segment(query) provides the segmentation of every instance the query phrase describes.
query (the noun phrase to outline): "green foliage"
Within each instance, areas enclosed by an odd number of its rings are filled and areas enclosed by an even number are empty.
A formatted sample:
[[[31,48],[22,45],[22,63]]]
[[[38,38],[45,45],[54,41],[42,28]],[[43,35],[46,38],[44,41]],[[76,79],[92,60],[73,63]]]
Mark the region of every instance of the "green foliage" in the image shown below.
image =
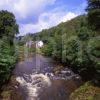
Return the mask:
[[[97,31],[100,31],[100,0],[86,0],[88,1],[88,5],[87,9],[88,13],[88,22],[90,26],[91,27],[93,27],[91,28]]]
[[[6,35],[11,36],[13,36],[18,33],[18,25],[16,23],[15,16],[11,13],[7,11],[0,11],[0,36]]]
[[[80,45],[78,40],[77,37],[72,37],[67,41],[66,46],[67,46],[66,51],[66,59],[72,63],[73,64],[77,63],[78,52],[80,48]]]
[[[61,59],[62,55],[62,39],[61,35],[60,35],[56,33],[55,34],[55,35],[52,42],[53,51],[52,52],[52,56],[57,59]]]
[[[81,27],[78,32],[78,38],[79,38],[79,40],[84,41],[88,40],[90,38],[90,35],[92,36],[93,34],[92,31],[88,29],[87,27]],[[91,34],[90,33],[91,33]]]
[[[43,48],[41,48],[42,53],[46,56],[51,56],[52,54],[53,49],[51,45],[44,45]]]
[[[11,13],[7,11],[0,11],[0,86],[8,80],[10,75],[11,75],[11,72],[13,68],[16,61],[16,57],[15,52],[14,42],[13,42],[15,34],[19,33],[18,32],[18,25],[16,23],[15,16]]]
[[[100,88],[95,86],[90,82],[87,82],[84,84],[72,93],[70,97],[70,100],[99,100],[100,98],[99,99],[100,95]]]
[[[0,38],[5,37],[6,37],[6,39],[11,43],[9,44],[13,44],[13,38],[15,37],[15,33],[16,35],[19,31],[18,30],[18,25],[16,23],[15,16],[11,13],[7,11],[2,11],[4,10],[0,11]]]
[[[95,65],[96,66],[94,66],[96,70],[97,74],[96,72],[96,77],[94,78],[97,78],[100,82],[100,38],[99,37],[95,37],[91,39],[88,44],[88,52],[89,56],[93,63],[94,61]]]
[[[13,51],[8,43],[3,42],[5,41],[0,41],[0,85],[6,81],[9,77],[10,73],[11,75],[11,70],[14,66],[16,59],[16,58],[13,53],[12,51]]]

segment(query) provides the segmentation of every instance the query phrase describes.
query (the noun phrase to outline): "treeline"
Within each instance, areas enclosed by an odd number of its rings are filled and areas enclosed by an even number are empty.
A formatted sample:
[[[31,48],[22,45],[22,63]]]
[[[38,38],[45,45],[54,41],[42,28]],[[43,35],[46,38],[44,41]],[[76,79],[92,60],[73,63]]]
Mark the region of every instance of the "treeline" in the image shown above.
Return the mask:
[[[83,16],[79,16],[72,20],[65,23],[62,23],[56,27],[54,27],[48,30],[43,30],[42,32],[38,33],[33,36],[33,40],[35,39],[39,39],[43,41],[44,41],[45,45],[44,46],[41,50],[43,54],[47,56],[51,56],[56,59],[60,60],[62,63],[66,63],[66,65],[70,66],[74,71],[82,75],[83,77],[83,79],[93,79],[99,78],[100,64],[100,45],[100,41],[98,33],[88,28],[87,17],[87,15],[81,15]]]
[[[16,23],[15,16],[11,13],[7,11],[2,11],[4,10],[0,11],[0,86],[2,86],[2,84],[6,82],[9,78],[11,74],[11,72],[13,68],[16,61],[15,49],[14,42],[15,35],[18,33],[18,25]]]

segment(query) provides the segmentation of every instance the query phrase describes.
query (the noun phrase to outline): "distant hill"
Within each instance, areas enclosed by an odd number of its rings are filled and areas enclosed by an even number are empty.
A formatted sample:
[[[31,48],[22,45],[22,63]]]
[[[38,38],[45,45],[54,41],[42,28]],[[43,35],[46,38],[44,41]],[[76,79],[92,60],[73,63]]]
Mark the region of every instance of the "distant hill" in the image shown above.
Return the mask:
[[[90,31],[90,30],[86,28],[88,27],[87,24],[86,17],[87,19],[86,15],[81,15],[69,21],[60,23],[60,24],[56,26],[49,29],[45,29],[40,32],[33,34],[30,35],[30,37],[33,37],[33,40],[38,39],[45,41],[48,40],[49,37],[52,37],[56,35],[54,34],[60,34],[58,35],[62,34],[61,35],[65,33],[66,33],[67,37],[69,37],[73,35],[74,35],[74,36],[78,34],[81,28],[83,27]]]

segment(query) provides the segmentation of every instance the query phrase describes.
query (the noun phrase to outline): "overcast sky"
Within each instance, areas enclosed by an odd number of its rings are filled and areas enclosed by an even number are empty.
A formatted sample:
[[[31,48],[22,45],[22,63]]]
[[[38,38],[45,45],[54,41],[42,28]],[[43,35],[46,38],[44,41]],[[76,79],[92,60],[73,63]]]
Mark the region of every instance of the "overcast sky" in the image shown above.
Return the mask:
[[[25,35],[27,33],[33,33],[41,31],[42,29],[46,29],[56,25],[62,22],[64,22],[73,18],[81,14],[85,13],[85,9],[87,5],[86,2],[86,0],[0,0],[0,10],[7,10],[14,13],[15,16],[18,24],[19,24],[20,35]]]

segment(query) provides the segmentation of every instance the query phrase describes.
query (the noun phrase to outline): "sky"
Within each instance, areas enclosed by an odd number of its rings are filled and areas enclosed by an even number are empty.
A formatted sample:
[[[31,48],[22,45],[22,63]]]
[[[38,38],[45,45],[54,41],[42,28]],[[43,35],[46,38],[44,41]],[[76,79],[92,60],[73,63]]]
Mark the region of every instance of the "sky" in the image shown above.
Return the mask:
[[[18,34],[22,36],[27,34],[28,33],[34,33],[39,32],[43,29],[47,29],[57,25],[62,22],[65,22],[72,19],[73,18],[77,16],[85,13],[85,9],[87,5],[87,4],[86,0],[0,0],[0,10],[7,10],[11,12],[15,15],[17,22],[19,26],[19,31],[20,33]]]

